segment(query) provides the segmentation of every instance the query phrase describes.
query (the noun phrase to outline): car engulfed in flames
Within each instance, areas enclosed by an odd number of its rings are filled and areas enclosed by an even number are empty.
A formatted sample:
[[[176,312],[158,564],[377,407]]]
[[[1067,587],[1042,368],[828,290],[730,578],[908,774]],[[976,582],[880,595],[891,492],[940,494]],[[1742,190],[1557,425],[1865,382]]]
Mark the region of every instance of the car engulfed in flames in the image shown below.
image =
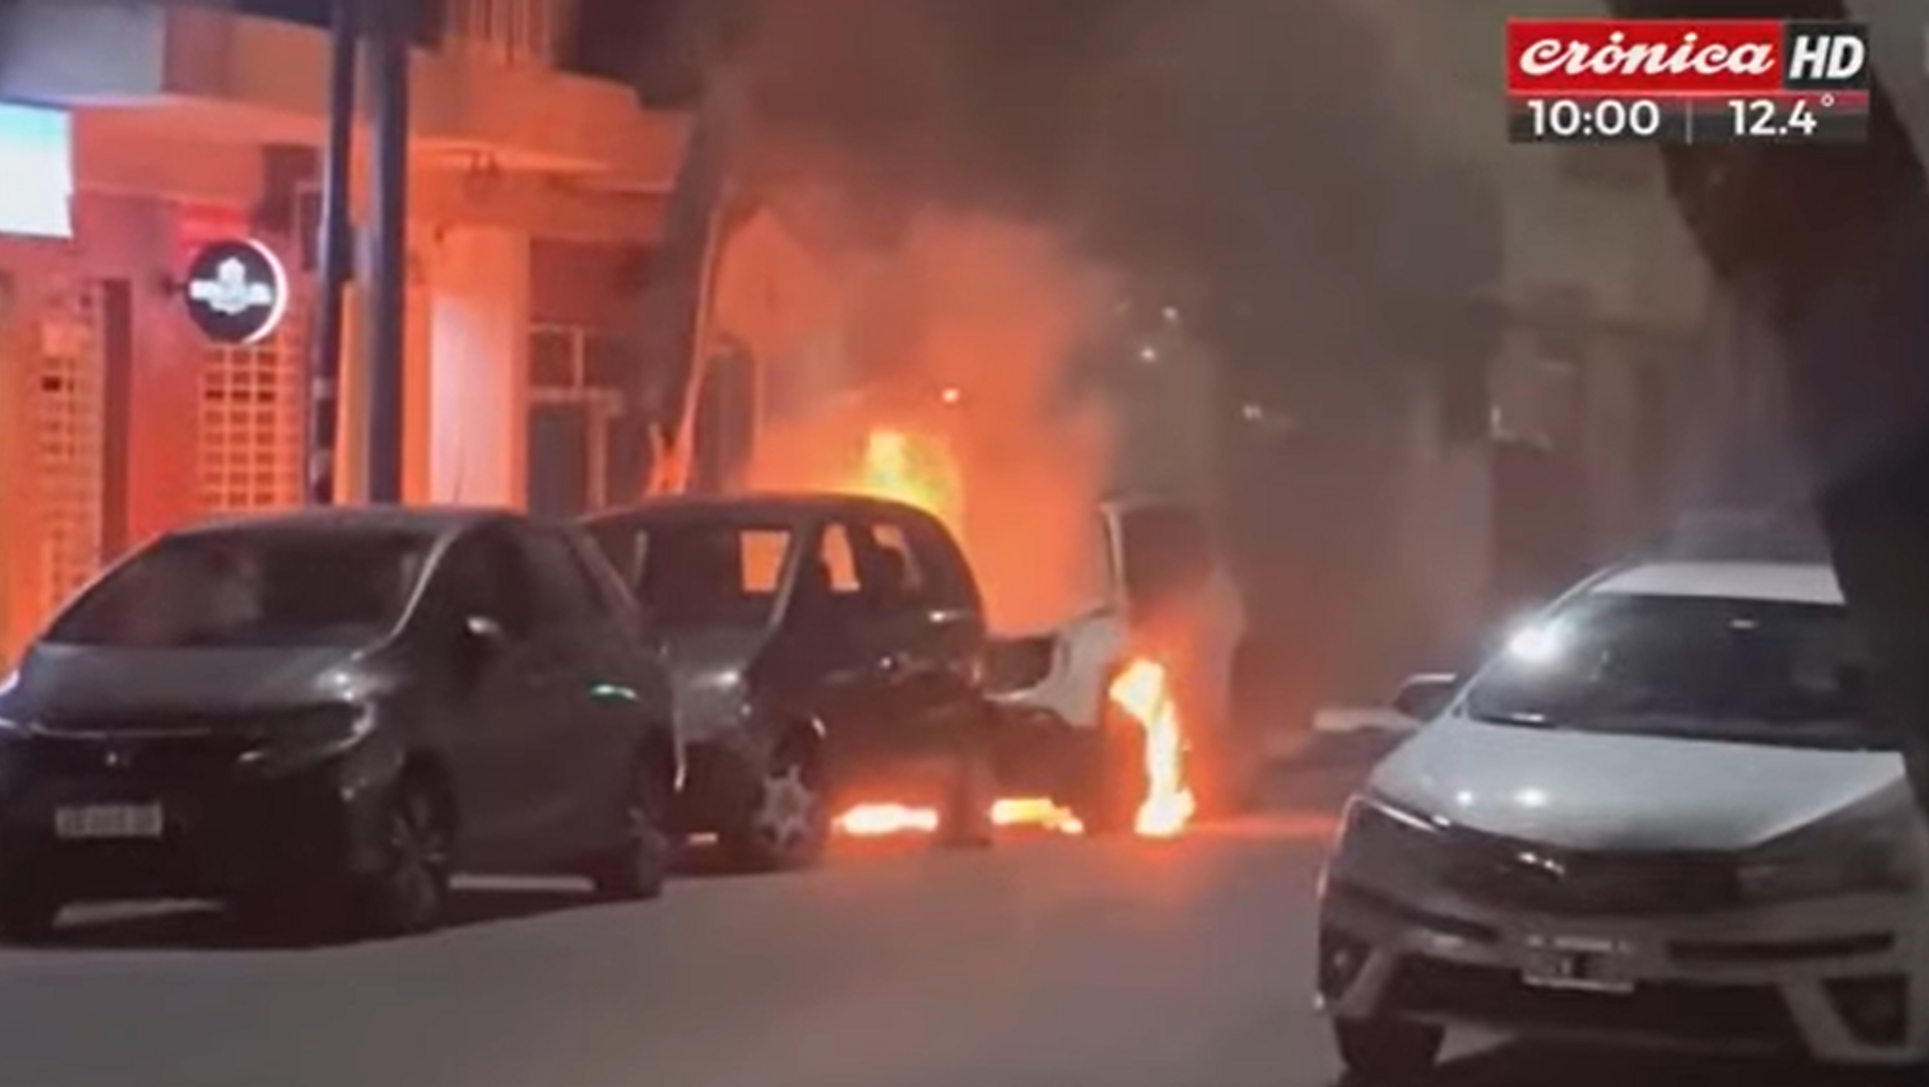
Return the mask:
[[[1144,794],[1131,818],[1131,830],[1145,838],[1172,838],[1185,832],[1198,808],[1187,781],[1184,727],[1167,666],[1148,655],[1131,658],[1116,674],[1103,696],[1142,732]],[[955,527],[961,525],[966,497],[957,460],[944,438],[897,427],[878,426],[865,435],[860,463],[837,489],[905,502],[923,509]],[[856,805],[839,814],[834,825],[846,837],[874,838],[933,833],[939,828],[937,811],[883,801]],[[999,799],[990,814],[994,825],[1009,828],[1029,828],[1070,835],[1086,833],[1085,821],[1051,797],[1018,796]]]

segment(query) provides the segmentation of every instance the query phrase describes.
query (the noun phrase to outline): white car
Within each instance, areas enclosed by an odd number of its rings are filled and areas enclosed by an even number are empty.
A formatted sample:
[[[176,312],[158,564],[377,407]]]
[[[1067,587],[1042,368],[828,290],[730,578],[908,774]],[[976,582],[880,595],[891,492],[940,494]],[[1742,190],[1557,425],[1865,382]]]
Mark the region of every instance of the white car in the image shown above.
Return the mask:
[[[1188,741],[1188,780],[1209,808],[1224,797],[1235,806],[1258,766],[1242,722],[1235,722],[1235,689],[1246,642],[1246,620],[1241,594],[1202,514],[1190,504],[1142,495],[1102,502],[1097,521],[1107,569],[1094,608],[1051,629],[994,637],[988,686],[1012,725],[1000,773],[1008,790],[1045,792],[1074,810],[1088,829],[1101,834],[1126,829],[1142,792],[1141,727],[1120,714],[1107,695],[1111,684],[1132,660],[1143,655],[1162,663],[1170,672]]]
[[[1469,1025],[1515,1034],[1706,1051],[1785,1053],[1839,1063],[1914,1064],[1929,1056],[1929,911],[1922,891],[1929,841],[1893,744],[1868,713],[1862,656],[1831,569],[1822,565],[1666,562],[1613,571],[1579,587],[1521,632],[1468,683],[1423,676],[1402,689],[1400,709],[1427,723],[1378,766],[1350,805],[1322,880],[1318,989],[1347,1065],[1362,1078],[1412,1076],[1436,1061],[1446,1027]]]

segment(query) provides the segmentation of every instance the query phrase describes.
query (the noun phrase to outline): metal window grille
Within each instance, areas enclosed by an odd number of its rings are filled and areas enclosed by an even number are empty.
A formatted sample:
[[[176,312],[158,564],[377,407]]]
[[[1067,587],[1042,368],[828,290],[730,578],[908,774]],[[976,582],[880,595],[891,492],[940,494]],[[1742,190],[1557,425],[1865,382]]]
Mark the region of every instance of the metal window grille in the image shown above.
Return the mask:
[[[104,425],[104,373],[98,285],[90,284],[51,304],[43,322],[32,406],[37,482],[43,517],[41,613],[51,613],[96,574],[102,558]]]
[[[528,380],[531,410],[562,408],[581,412],[585,422],[585,447],[580,453],[587,476],[580,481],[590,510],[604,508],[612,502],[616,478],[614,436],[626,411],[624,390],[610,371],[621,353],[607,337],[591,329],[572,325],[542,324],[531,327]],[[532,449],[531,458],[544,457],[544,450]]]
[[[198,499],[202,510],[209,513],[271,510],[302,504],[302,454],[304,435],[303,355],[300,324],[293,309],[273,336],[257,344],[244,346],[210,345],[202,365],[199,405]]]

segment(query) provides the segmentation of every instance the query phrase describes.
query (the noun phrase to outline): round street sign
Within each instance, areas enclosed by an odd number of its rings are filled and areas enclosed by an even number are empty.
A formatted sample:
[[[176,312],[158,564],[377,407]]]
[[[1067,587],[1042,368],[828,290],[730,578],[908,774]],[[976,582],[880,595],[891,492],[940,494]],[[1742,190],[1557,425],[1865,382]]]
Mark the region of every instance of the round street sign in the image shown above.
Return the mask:
[[[272,335],[285,316],[290,289],[286,270],[279,258],[266,246],[253,240],[220,240],[205,245],[196,253],[187,270],[185,292],[188,315],[213,342],[242,346],[257,343]]]

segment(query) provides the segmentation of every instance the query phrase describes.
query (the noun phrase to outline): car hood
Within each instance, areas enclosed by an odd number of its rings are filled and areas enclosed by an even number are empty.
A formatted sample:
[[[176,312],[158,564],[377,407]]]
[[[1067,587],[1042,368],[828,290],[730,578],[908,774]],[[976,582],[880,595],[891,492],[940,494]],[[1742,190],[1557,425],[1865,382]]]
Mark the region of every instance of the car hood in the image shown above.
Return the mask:
[[[300,707],[342,698],[353,683],[358,651],[340,648],[208,649],[137,650],[43,645],[28,651],[2,705],[7,716],[26,718],[97,718],[119,714],[147,715],[172,711],[235,712]]]
[[[1899,786],[1906,772],[1898,754],[1830,751],[1647,737],[1587,734],[1495,725],[1448,717],[1423,729],[1375,768],[1368,790],[1395,805],[1484,832],[1573,850],[1742,851],[1863,803]]]

